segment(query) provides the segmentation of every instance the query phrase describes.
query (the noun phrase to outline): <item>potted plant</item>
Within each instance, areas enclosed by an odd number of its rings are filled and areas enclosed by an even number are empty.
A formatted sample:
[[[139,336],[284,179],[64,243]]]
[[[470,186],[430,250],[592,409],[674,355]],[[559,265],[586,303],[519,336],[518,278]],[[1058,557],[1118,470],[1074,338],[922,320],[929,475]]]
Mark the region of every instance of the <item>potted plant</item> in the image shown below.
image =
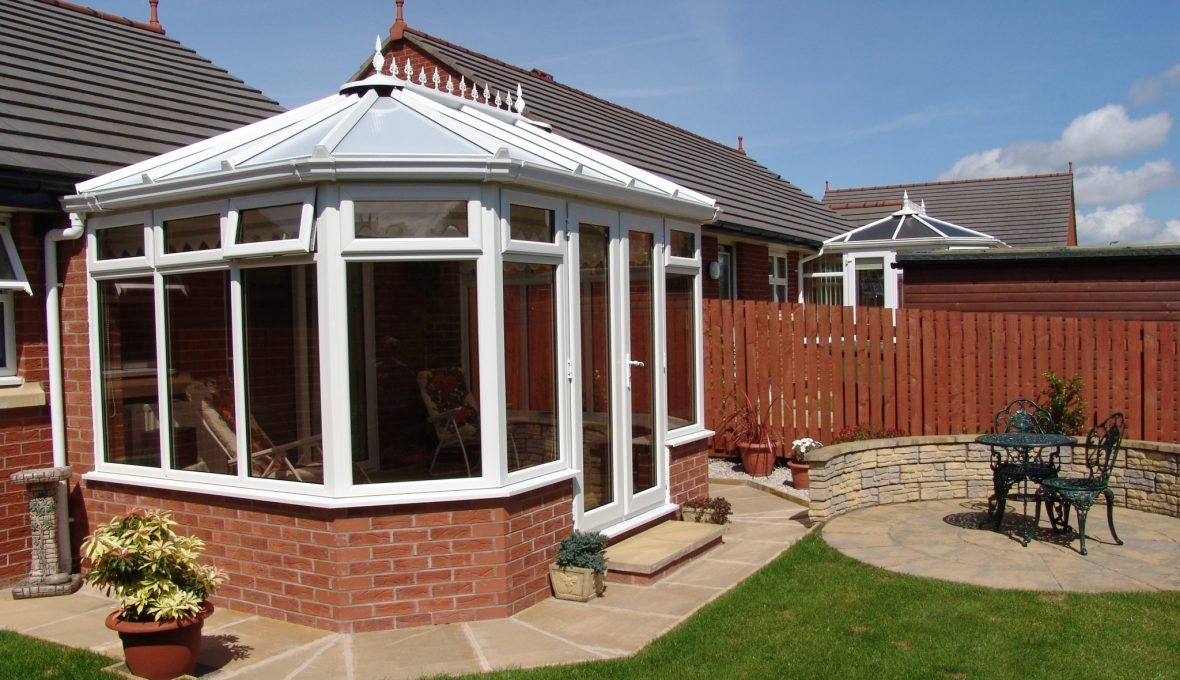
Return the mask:
[[[774,429],[770,422],[770,415],[773,410],[774,400],[770,401],[762,411],[747,395],[743,395],[743,401],[734,413],[723,422],[721,429],[730,432],[733,441],[737,446],[741,456],[742,465],[746,472],[752,476],[762,477],[770,475],[773,471],[775,461],[774,442],[777,437]]]
[[[802,490],[809,489],[809,466],[804,460],[805,453],[814,449],[822,447],[822,443],[811,438],[803,438],[792,441],[791,454],[788,458],[787,463],[792,475],[792,482],[795,488]]]
[[[167,511],[137,509],[98,527],[81,545],[81,555],[88,570],[85,580],[119,599],[119,608],[108,616],[106,626],[118,632],[124,648],[126,664],[131,673],[152,680],[167,680],[194,672],[199,651],[203,622],[214,610],[206,598],[226,580],[224,574],[214,567],[200,564],[199,557],[206,547],[199,538],[178,535],[173,529],[176,523]]]
[[[608,540],[606,536],[597,532],[574,531],[559,543],[555,564],[550,565],[550,578],[555,598],[584,602],[601,595],[605,589],[606,560],[604,554]]]
[[[722,525],[728,522],[728,517],[731,513],[732,509],[731,505],[725,497],[706,497],[702,499],[696,499],[687,501],[681,505],[681,517],[683,521],[700,523],[705,522]]]

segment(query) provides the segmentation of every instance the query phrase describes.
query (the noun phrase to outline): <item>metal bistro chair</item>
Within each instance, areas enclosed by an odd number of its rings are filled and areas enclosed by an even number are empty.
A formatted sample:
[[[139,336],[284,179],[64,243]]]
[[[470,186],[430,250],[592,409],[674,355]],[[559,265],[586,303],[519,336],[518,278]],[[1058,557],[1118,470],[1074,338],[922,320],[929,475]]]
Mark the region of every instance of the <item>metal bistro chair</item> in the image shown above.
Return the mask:
[[[1056,476],[1060,468],[1057,449],[1051,450],[1047,461],[1038,448],[1034,453],[1011,448],[991,447],[991,467],[993,471],[993,495],[989,498],[988,517],[994,520],[997,530],[1002,521],[1007,499],[1012,487],[1026,480],[1040,484],[1044,479]],[[995,415],[993,432],[1047,433],[1055,430],[1051,415],[1034,401],[1027,399],[1017,399],[1010,403]]]
[[[1100,494],[1105,497],[1109,530],[1116,544],[1123,545],[1123,541],[1118,538],[1113,521],[1114,492],[1109,488],[1109,479],[1118,456],[1122,437],[1125,431],[1125,419],[1121,413],[1115,413],[1090,431],[1085,443],[1085,464],[1088,474],[1084,477],[1054,477],[1043,480],[1037,493],[1038,501],[1033,529],[1039,524],[1042,502],[1054,528],[1060,531],[1069,531],[1069,510],[1072,505],[1077,514],[1080,554],[1087,555],[1085,543],[1086,520],[1089,509]]]

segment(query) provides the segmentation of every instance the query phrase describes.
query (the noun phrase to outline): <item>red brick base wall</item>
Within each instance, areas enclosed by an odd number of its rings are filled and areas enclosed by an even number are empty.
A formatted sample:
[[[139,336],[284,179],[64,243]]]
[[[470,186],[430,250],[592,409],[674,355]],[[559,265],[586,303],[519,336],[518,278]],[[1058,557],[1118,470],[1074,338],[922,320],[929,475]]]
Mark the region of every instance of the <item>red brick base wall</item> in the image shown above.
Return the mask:
[[[507,499],[338,510],[323,510],[197,494],[163,493],[118,484],[90,483],[84,491],[86,512],[91,526],[138,506],[170,509],[180,524],[206,541],[211,562],[229,573],[230,581],[213,600],[234,610],[338,632],[354,632],[507,617],[549,596],[547,575],[557,542],[572,530],[572,483],[565,482]]]
[[[708,466],[710,446],[708,439],[672,449],[669,458],[670,466],[669,477],[671,502],[678,505],[688,500],[703,498],[708,496]]]

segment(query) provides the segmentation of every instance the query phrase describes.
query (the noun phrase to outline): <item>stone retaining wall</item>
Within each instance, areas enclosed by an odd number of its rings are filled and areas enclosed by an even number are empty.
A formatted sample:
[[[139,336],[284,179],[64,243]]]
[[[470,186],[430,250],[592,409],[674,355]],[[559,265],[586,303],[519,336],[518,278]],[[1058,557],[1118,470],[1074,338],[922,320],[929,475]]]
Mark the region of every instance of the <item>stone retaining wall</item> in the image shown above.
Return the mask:
[[[814,521],[823,521],[861,507],[902,502],[954,498],[987,498],[992,492],[989,447],[974,443],[975,435],[944,435],[872,440],[827,446],[807,454],[811,480],[809,516]],[[1180,445],[1132,440],[1126,440],[1123,445],[1112,481],[1118,505],[1158,514],[1180,516]],[[1062,450],[1063,475],[1077,475],[1085,473],[1081,447],[1077,447],[1078,463],[1074,464],[1072,450]]]

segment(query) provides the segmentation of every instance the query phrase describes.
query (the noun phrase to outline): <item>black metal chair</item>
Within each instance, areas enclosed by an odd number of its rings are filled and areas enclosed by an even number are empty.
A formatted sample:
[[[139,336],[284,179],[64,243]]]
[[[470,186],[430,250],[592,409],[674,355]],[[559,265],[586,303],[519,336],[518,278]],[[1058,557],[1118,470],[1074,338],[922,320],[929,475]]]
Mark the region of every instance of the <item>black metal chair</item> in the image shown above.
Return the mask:
[[[1042,503],[1055,530],[1069,531],[1069,511],[1072,505],[1076,512],[1081,555],[1087,555],[1085,544],[1086,520],[1089,509],[1100,494],[1105,497],[1109,530],[1116,544],[1123,545],[1123,541],[1118,538],[1113,522],[1114,493],[1109,486],[1109,479],[1117,459],[1123,434],[1126,426],[1124,416],[1116,412],[1090,431],[1085,443],[1085,464],[1087,471],[1087,477],[1055,477],[1044,479],[1037,493],[1038,499],[1034,527],[1039,523]]]
[[[1000,447],[991,447],[991,467],[993,471],[993,495],[989,498],[988,517],[994,520],[994,527],[998,530],[1002,522],[1008,496],[1013,486],[1027,480],[1040,484],[1044,479],[1057,476],[1060,468],[1057,448],[1051,449],[1047,461],[1039,448],[1034,451]],[[1017,399],[1010,403],[996,414],[992,432],[1049,433],[1055,430],[1050,413],[1030,399]]]

